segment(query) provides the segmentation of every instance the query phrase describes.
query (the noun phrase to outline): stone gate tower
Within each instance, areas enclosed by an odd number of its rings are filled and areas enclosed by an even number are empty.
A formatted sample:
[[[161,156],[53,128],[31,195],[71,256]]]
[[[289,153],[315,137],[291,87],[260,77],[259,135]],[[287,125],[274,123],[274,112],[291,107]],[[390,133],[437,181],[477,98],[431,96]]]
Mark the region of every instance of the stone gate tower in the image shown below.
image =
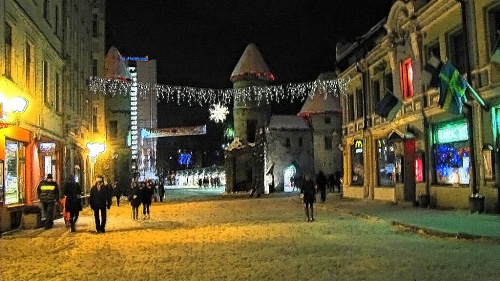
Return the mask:
[[[233,111],[235,138],[239,145],[232,145],[226,153],[225,165],[226,169],[226,192],[243,191],[247,191],[251,189],[257,189],[257,194],[263,193],[264,171],[264,131],[269,121],[271,113],[270,106],[266,101],[264,97],[259,95],[258,91],[242,91],[241,95],[251,95],[251,99],[248,98],[240,99],[235,95]],[[270,72],[255,44],[251,43],[246,48],[231,75],[230,79],[233,84],[233,89],[244,89],[255,86],[263,86],[267,85],[275,79]]]

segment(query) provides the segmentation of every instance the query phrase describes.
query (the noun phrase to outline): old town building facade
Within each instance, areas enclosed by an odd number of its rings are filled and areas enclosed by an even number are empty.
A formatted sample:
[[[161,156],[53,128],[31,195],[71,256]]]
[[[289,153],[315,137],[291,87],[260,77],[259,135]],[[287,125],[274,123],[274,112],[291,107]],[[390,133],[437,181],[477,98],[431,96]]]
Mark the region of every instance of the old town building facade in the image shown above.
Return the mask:
[[[88,78],[92,76],[102,76],[104,59],[104,1],[65,1],[61,0],[41,1],[21,1],[5,0],[0,7],[0,102],[3,108],[3,117],[1,121],[0,156],[0,181],[2,193],[0,197],[0,233],[20,226],[23,206],[37,203],[36,187],[39,181],[49,173],[53,174],[57,182],[62,184],[66,177],[73,174],[88,192],[90,186],[94,161],[88,155],[87,143],[102,142],[105,136],[104,107],[103,98],[93,95],[88,89]],[[13,111],[10,104],[14,99],[27,101],[26,107],[20,112]]]
[[[395,1],[387,17],[354,42],[337,45],[337,64],[340,78],[350,78],[349,90],[342,98],[343,120],[344,197],[391,201],[405,201],[443,208],[472,208],[471,198],[483,198],[485,212],[497,212],[499,208],[498,182],[500,177],[498,159],[499,138],[498,107],[500,99],[500,64],[494,58],[500,27],[500,2],[491,0],[470,1],[439,0],[435,1]],[[462,114],[455,114],[439,107],[439,89],[424,83],[428,61],[434,56],[444,62],[448,60],[467,79],[480,98],[469,95]],[[488,106],[481,106],[481,96]]]

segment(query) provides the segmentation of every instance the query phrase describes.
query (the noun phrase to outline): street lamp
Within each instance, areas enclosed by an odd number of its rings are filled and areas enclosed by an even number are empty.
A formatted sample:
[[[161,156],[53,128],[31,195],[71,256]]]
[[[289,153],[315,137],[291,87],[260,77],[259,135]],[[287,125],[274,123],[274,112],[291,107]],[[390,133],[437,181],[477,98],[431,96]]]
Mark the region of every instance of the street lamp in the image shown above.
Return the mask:
[[[13,97],[8,100],[0,93],[0,128],[5,128],[19,124],[19,120],[20,116],[27,108],[28,102],[25,98],[18,96]],[[8,121],[7,118],[4,118],[4,113],[14,113],[14,121]]]

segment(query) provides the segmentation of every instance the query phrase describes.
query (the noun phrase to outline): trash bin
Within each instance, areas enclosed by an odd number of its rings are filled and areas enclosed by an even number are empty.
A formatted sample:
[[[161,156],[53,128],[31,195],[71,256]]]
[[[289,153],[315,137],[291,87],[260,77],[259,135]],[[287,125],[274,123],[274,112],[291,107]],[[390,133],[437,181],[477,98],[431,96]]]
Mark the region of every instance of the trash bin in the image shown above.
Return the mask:
[[[478,195],[469,197],[469,202],[470,212],[473,213],[483,213],[484,211],[484,203],[485,197],[481,195],[477,196]]]
[[[423,195],[419,195],[419,204],[421,208],[428,208],[430,204],[430,196],[426,194],[421,194]]]

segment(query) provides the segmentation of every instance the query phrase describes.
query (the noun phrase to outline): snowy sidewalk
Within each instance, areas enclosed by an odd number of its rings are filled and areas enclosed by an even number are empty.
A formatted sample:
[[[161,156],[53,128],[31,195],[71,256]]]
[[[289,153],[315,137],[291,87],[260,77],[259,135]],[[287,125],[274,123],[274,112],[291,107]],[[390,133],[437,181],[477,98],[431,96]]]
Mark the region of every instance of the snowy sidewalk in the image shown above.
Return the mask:
[[[485,239],[500,242],[500,215],[496,214],[472,214],[467,210],[443,210],[413,207],[409,204],[394,204],[374,201],[350,199],[342,199],[338,196],[330,194],[326,202],[333,204],[338,208],[352,214],[377,217],[382,219],[391,221],[395,225],[397,225],[412,231],[419,232],[446,237],[451,237],[467,239]]]

